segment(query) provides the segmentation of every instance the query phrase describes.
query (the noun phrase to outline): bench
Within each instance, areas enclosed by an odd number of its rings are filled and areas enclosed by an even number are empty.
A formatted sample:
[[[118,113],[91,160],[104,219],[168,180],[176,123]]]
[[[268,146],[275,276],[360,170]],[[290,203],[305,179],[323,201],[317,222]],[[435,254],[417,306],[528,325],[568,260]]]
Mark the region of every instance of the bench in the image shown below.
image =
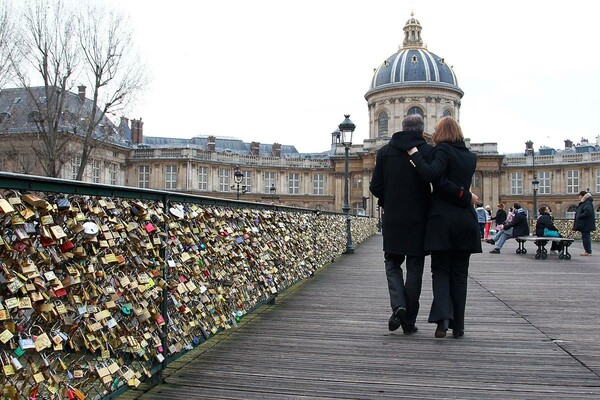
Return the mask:
[[[526,254],[527,252],[523,244],[528,241],[532,241],[536,244],[537,248],[535,259],[539,259],[543,260],[547,259],[547,255],[548,251],[545,247],[548,242],[558,242],[562,244],[562,249],[559,255],[559,259],[564,260],[571,260],[571,255],[568,251],[569,246],[574,242],[574,239],[554,237],[521,236],[523,237],[517,237],[516,240],[519,246],[516,251],[517,254]]]

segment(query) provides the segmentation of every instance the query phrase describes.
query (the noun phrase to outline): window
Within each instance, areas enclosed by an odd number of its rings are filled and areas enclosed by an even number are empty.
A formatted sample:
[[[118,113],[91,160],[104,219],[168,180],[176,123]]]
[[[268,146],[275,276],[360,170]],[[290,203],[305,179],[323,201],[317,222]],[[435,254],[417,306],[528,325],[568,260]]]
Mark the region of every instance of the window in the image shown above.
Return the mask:
[[[596,181],[595,179],[596,185],[596,193],[600,193],[600,169],[598,169],[595,171],[596,177]]]
[[[141,188],[148,188],[150,187],[149,182],[150,184],[150,166],[148,165],[142,165],[138,166],[138,187]]]
[[[218,173],[219,183],[219,191],[224,192],[228,192],[230,188],[229,179],[230,174],[230,170],[225,168],[221,168]]]
[[[30,112],[28,116],[28,122],[39,123],[43,121],[43,119],[41,114],[39,111],[35,110],[35,111]]]
[[[447,109],[443,111],[442,117],[451,116],[452,116],[452,112],[449,110]]]
[[[117,185],[118,183],[118,165],[115,163],[111,163],[109,166],[109,176],[110,184],[113,185]]]
[[[481,179],[479,174],[477,173],[475,173],[472,178],[472,181],[471,186],[475,188],[477,188],[481,187]]]
[[[357,174],[352,177],[352,188],[357,189],[362,188],[362,176],[358,174]]]
[[[409,109],[407,115],[413,115],[417,114],[421,116],[421,117],[425,117],[424,116],[423,110],[419,107],[415,106]]]
[[[31,172],[33,165],[32,159],[29,154],[20,154],[19,159],[21,169],[22,173],[27,174]]]
[[[568,170],[567,173],[567,193],[570,194],[574,194],[579,192],[579,171],[577,170]]]
[[[243,171],[242,187],[245,192],[246,193],[250,193],[251,189],[251,171]]]
[[[522,172],[514,172],[512,173],[511,174],[511,180],[510,184],[511,188],[511,194],[514,195],[519,195],[523,194],[523,176]]]
[[[288,176],[288,193],[291,194],[299,194],[300,173],[289,173]]]
[[[365,212],[363,208],[362,207],[362,202],[355,202],[354,204],[353,202],[351,209],[351,213],[355,215],[364,215]]]
[[[387,112],[383,111],[384,112],[379,113],[378,120],[378,136],[381,137],[387,136],[388,132],[388,122],[389,118]]]
[[[198,167],[198,189],[201,190],[208,190],[208,168],[206,167]]]
[[[324,174],[314,174],[313,177],[313,194],[318,195],[323,195],[324,193]]]
[[[275,172],[266,172],[264,173],[265,187],[265,193],[270,193],[270,188],[273,186],[277,187],[276,186],[276,176]]]
[[[71,178],[69,179],[75,180],[77,179],[77,175],[81,160],[80,156],[74,156],[71,160]]]
[[[101,161],[99,160],[94,159],[93,161],[92,159],[92,182],[95,183],[100,183],[101,181]]]
[[[565,213],[565,218],[568,219],[572,219],[575,217],[576,209],[577,211],[577,206],[573,205],[568,207]]]
[[[175,165],[168,165],[166,166],[165,177],[165,188],[168,189],[176,189],[177,187],[177,166]]]
[[[0,123],[2,123],[6,121],[10,118],[10,113],[5,112],[1,112],[3,113],[0,113]]]
[[[541,194],[551,194],[551,172],[549,171],[540,171],[538,175],[539,186],[538,193]]]

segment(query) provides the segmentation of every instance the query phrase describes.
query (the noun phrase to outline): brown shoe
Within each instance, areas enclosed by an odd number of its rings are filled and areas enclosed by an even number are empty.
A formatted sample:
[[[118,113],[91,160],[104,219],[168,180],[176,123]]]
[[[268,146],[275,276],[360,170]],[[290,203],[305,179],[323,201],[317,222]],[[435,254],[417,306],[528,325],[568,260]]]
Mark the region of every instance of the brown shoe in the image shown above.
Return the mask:
[[[580,254],[582,256],[590,256],[593,254],[585,252]]]

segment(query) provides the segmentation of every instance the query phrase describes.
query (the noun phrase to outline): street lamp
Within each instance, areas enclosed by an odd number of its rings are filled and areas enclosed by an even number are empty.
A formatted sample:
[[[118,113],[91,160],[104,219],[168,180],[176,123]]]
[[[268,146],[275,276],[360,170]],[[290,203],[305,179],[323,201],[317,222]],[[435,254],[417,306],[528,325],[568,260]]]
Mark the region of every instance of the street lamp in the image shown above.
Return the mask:
[[[349,202],[349,190],[348,186],[349,182],[349,149],[352,144],[352,135],[356,127],[354,123],[349,119],[350,115],[345,113],[345,120],[338,126],[341,134],[341,141],[345,149],[345,178],[344,185],[344,202],[342,210],[346,216],[346,231],[347,241],[345,254],[353,254],[354,252],[351,233],[351,218],[349,214],[350,209]]]
[[[234,172],[234,183],[236,183],[230,187],[237,189],[236,190],[236,199],[239,200],[240,194],[240,188],[245,193],[243,185],[241,185],[244,175],[240,169],[239,166],[236,166]]]
[[[275,208],[275,200],[276,188],[274,184],[272,184],[269,189],[269,191],[271,195],[271,202],[274,208]]]
[[[531,155],[532,157],[533,181],[532,179],[533,195],[533,216],[536,221],[538,216],[537,203],[537,192],[539,188],[539,181],[537,178],[535,167],[535,151],[533,147],[533,142],[530,140],[525,143],[526,145],[526,149],[525,156]]]

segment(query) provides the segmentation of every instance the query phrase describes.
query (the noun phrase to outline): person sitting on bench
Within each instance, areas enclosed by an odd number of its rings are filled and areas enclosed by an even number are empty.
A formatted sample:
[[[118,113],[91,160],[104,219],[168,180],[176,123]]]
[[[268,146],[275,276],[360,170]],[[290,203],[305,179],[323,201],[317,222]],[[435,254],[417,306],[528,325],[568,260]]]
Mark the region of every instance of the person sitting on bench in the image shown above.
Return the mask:
[[[537,237],[562,237],[558,231],[558,228],[554,224],[550,215],[548,206],[543,206],[539,208],[539,216],[536,223],[535,233]],[[552,254],[557,254],[562,251],[563,244],[556,241],[552,241],[551,250]],[[549,234],[547,231],[554,232]]]
[[[520,203],[514,203],[513,207],[514,209],[514,216],[510,222],[502,226],[498,226],[499,231],[494,239],[489,239],[485,241],[488,243],[495,244],[495,248],[489,253],[496,254],[500,254],[500,251],[507,239],[514,238],[521,236],[529,236],[529,227],[527,221],[527,212],[521,207]]]

